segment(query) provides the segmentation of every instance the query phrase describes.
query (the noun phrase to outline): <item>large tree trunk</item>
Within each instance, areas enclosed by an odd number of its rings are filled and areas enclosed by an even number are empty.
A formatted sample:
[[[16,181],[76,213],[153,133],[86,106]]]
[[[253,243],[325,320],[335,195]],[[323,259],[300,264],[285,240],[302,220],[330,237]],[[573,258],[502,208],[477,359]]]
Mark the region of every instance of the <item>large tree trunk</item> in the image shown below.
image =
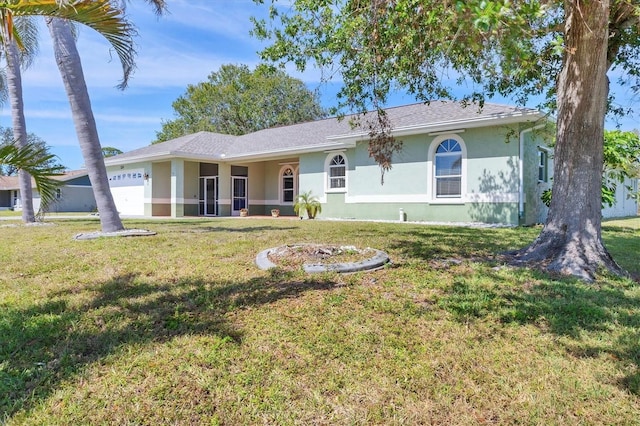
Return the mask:
[[[13,134],[16,146],[21,148],[27,145],[27,132],[24,111],[21,76],[19,53],[14,40],[4,40],[7,59],[7,67],[6,72],[7,88],[11,106]],[[30,174],[23,170],[18,170],[20,197],[22,212],[22,218],[25,223],[31,223],[35,222],[35,213],[33,203],[32,183]]]
[[[613,260],[604,246],[601,237],[601,187],[603,155],[604,125],[608,96],[607,57],[609,1],[566,1],[565,54],[562,69],[558,77],[557,88],[558,113],[553,184],[553,195],[547,220],[538,238],[528,247],[515,253],[516,259],[527,263],[542,264],[548,271],[577,276],[591,281],[600,268],[622,274],[621,269]]]
[[[78,139],[95,197],[103,232],[112,232],[124,230],[123,225],[117,211],[109,185],[100,142],[87,88],[84,77],[80,58],[69,23],[60,19],[53,18],[46,21],[53,40],[55,56],[69,100]]]

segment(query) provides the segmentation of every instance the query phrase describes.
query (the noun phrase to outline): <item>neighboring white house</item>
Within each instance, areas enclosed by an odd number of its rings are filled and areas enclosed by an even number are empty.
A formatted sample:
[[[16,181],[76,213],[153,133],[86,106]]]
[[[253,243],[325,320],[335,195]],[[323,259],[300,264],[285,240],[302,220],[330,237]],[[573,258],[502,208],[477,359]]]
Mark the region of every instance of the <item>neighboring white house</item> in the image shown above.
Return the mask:
[[[54,202],[49,205],[47,211],[52,212],[90,212],[96,210],[96,204],[89,178],[86,170],[75,170],[53,178],[64,182],[64,185],[57,190],[56,198]],[[21,210],[21,200],[18,180],[17,176],[0,176],[0,210]],[[35,182],[32,182],[34,210],[38,211],[40,207],[40,196],[36,189]]]
[[[294,215],[293,204],[297,194],[309,191],[322,202],[322,217],[391,220],[462,222],[468,221],[517,225],[543,222],[548,211],[539,198],[541,193],[551,186],[552,154],[539,129],[545,125],[546,117],[537,110],[488,103],[479,111],[476,106],[463,107],[456,102],[435,101],[428,104],[416,104],[387,109],[387,115],[393,127],[392,134],[404,143],[402,151],[394,155],[392,169],[385,174],[383,185],[379,167],[368,154],[368,133],[350,125],[349,116],[342,120],[333,118],[267,129],[241,136],[200,132],[105,159],[111,187],[118,210],[121,214],[145,216],[237,216],[244,207],[253,215],[263,215],[276,208],[284,215]]]
[[[608,206],[603,209],[602,212],[604,218],[610,218],[634,216],[638,214],[638,204],[636,200],[630,197],[630,192],[628,186],[633,194],[638,192],[638,179],[626,179],[625,182],[617,184],[615,198],[616,201],[614,205],[610,207]]]

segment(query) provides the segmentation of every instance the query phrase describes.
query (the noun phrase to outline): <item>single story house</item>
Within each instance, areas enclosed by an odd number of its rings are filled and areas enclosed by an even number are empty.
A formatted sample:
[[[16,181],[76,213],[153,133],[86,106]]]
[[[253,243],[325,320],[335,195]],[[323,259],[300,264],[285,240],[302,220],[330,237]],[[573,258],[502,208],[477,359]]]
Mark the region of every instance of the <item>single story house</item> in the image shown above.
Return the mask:
[[[392,169],[385,173],[383,184],[380,168],[368,154],[368,132],[350,125],[349,116],[341,120],[334,118],[266,129],[241,136],[199,132],[104,159],[112,191],[119,213],[137,216],[233,216],[248,208],[249,215],[268,215],[272,209],[279,209],[281,215],[294,215],[293,204],[298,194],[309,191],[322,202],[321,218],[338,218],[451,222],[479,222],[518,225],[544,222],[547,210],[539,197],[551,184],[552,154],[540,130],[548,119],[538,110],[488,103],[480,110],[475,106],[464,107],[457,102],[434,101],[386,109],[393,135],[403,143],[402,151],[394,155]]]
[[[513,224],[541,223],[546,214],[546,207],[540,202],[540,193],[550,186],[551,158],[547,144],[536,130],[545,123],[546,117],[537,110],[488,103],[480,110],[475,106],[464,107],[455,102],[435,101],[428,104],[421,103],[386,109],[395,137],[403,142],[403,150],[394,156],[392,169],[386,173],[382,184],[380,168],[368,155],[368,133],[360,128],[351,126],[349,116],[341,120],[333,118],[267,129],[240,136],[200,132],[105,159],[113,196],[121,214],[145,216],[238,216],[241,209],[248,209],[250,215],[264,215],[278,208],[282,215],[294,215],[293,204],[297,194],[309,191],[323,203],[321,217],[394,220],[429,221],[461,222],[468,221]]]
[[[54,179],[62,181],[64,185],[57,189],[56,198],[54,202],[49,205],[47,211],[52,212],[91,212],[96,210],[96,204],[89,178],[87,170],[77,170],[64,173],[63,175],[53,177]],[[0,176],[0,210],[22,210],[18,176]],[[34,210],[37,212],[40,207],[40,197],[33,180],[32,181]]]

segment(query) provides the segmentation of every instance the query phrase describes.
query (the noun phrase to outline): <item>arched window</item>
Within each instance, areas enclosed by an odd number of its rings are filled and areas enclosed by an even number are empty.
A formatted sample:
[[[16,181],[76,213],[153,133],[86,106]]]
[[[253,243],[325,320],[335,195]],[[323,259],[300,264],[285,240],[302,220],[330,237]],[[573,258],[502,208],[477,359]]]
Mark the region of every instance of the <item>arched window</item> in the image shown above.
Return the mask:
[[[462,161],[463,157],[462,148],[456,139],[446,139],[440,143],[436,149],[434,157],[435,173],[434,172],[435,188],[435,198],[448,198],[461,197],[462,181]]]
[[[294,170],[290,167],[285,167],[281,175],[281,195],[283,203],[293,203],[295,196],[295,177]]]
[[[344,155],[338,154],[333,157],[329,163],[329,168],[328,172],[329,180],[329,189],[346,188],[346,161]]]

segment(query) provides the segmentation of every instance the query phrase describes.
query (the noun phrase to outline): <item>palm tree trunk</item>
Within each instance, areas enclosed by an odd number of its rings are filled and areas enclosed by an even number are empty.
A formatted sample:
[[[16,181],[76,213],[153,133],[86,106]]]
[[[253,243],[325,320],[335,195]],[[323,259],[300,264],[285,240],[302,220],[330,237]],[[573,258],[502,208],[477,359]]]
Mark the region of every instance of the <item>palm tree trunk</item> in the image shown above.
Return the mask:
[[[24,112],[22,86],[19,53],[14,39],[8,39],[4,41],[7,58],[7,68],[6,72],[7,86],[11,106],[13,135],[17,148],[23,148],[27,143],[27,133]],[[22,209],[22,218],[25,223],[31,223],[35,222],[31,176],[28,172],[21,169],[18,172],[19,180],[20,198]]]
[[[95,197],[103,232],[113,232],[125,229],[118,214],[109,185],[101,146],[79,55],[69,23],[65,20],[54,18],[48,18],[47,23],[54,45],[54,52],[69,100],[78,139]]]

